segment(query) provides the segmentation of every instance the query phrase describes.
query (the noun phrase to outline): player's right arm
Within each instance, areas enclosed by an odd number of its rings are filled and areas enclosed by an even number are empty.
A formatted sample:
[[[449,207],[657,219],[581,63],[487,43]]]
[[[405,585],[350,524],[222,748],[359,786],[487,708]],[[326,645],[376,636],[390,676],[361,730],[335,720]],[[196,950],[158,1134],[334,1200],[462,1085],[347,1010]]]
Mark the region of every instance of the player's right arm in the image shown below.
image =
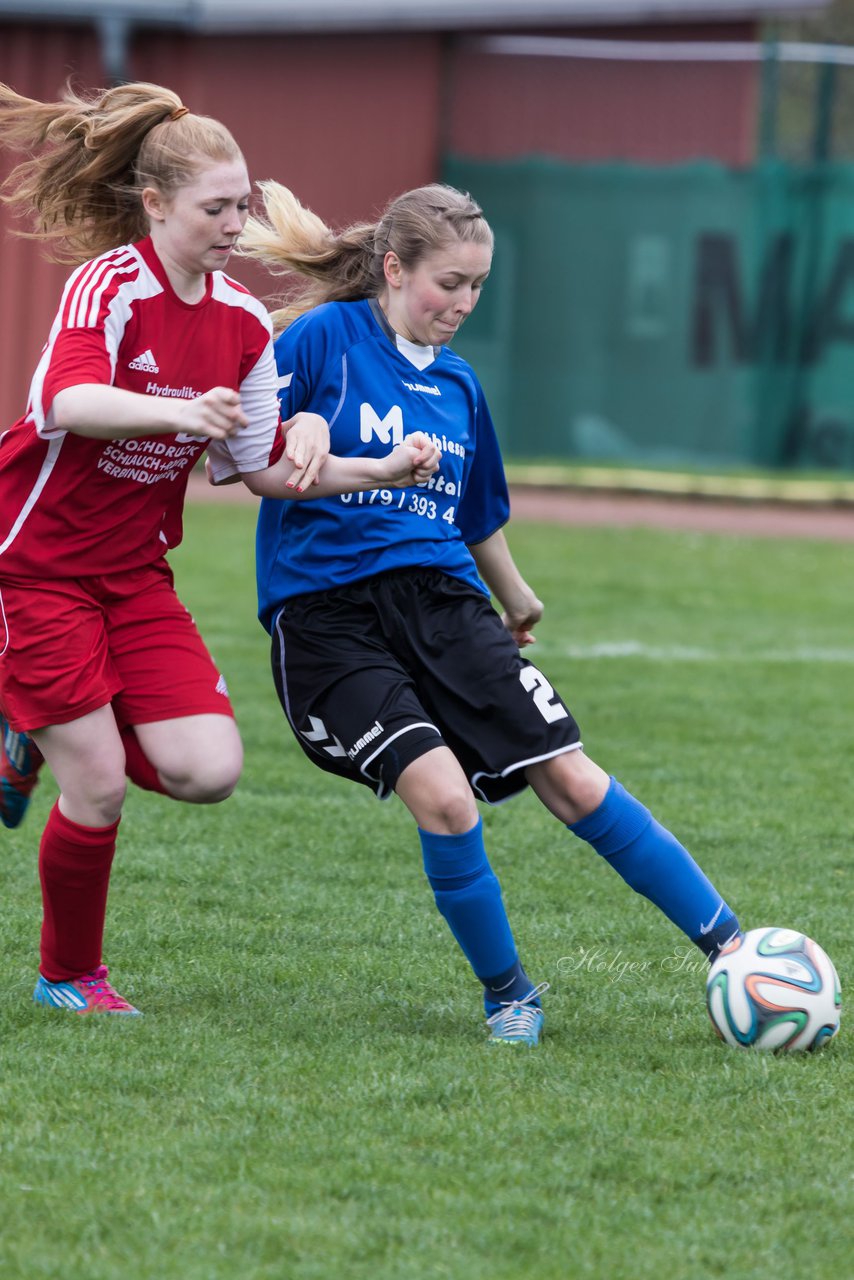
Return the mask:
[[[236,388],[220,386],[192,399],[144,394],[113,385],[126,329],[138,301],[142,305],[157,292],[135,249],[126,246],[81,265],[67,281],[57,316],[31,385],[30,412],[38,434],[46,439],[67,432],[92,438],[110,440],[179,433],[215,441],[228,439],[242,430],[247,422]]]
[[[54,396],[48,416],[49,429],[100,439],[126,439],[145,436],[178,433],[214,440],[228,439],[248,424],[241,407],[238,393],[231,388],[217,387],[191,400],[174,399],[145,395],[101,383],[88,383],[62,388]]]
[[[291,479],[294,473],[294,464],[284,454],[274,466],[255,473],[244,473],[241,478],[251,491],[261,497],[308,500],[351,492],[385,488],[402,488],[425,483],[438,468],[441,460],[441,452],[430,437],[421,431],[406,436],[405,440],[384,457],[339,457],[329,453],[313,484],[304,487],[291,485]]]

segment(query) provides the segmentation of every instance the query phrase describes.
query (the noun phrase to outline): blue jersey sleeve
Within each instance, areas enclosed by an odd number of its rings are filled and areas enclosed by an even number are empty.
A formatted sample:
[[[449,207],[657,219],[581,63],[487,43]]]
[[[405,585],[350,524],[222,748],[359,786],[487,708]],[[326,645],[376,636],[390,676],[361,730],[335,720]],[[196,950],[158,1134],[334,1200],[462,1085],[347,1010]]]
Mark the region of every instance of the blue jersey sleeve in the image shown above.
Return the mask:
[[[476,405],[476,446],[471,467],[467,476],[457,518],[457,523],[465,543],[471,546],[483,541],[508,522],[510,514],[509,492],[496,433],[483,391],[478,383]]]
[[[321,373],[328,355],[325,325],[311,322],[317,313],[310,312],[294,320],[276,339],[274,345],[278,377],[278,392],[282,420],[286,421],[297,413],[310,407],[312,392],[316,379]]]

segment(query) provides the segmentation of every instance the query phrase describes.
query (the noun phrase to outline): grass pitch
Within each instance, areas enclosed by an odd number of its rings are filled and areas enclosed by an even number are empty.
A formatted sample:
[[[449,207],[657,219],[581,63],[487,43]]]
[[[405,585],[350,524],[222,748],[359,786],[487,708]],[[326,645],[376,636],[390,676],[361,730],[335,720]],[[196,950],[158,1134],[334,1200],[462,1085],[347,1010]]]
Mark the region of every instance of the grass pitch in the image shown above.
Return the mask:
[[[639,795],[689,846],[749,927],[770,923],[810,932],[834,958],[843,984],[843,1032],[819,1055],[781,1058],[727,1049],[714,1038],[704,1010],[704,966],[674,928],[528,797],[484,813],[489,849],[531,977],[549,981],[546,1040],[536,1052],[487,1045],[476,987],[431,903],[413,826],[403,808],[313,770],[290,737],[271,687],[266,639],[254,619],[251,508],[212,505],[188,510],[186,545],[173,557],[180,588],[228,679],[248,753],[240,789],[224,806],[196,809],[132,790],[122,826],[104,951],[117,987],[145,1011],[143,1020],[84,1020],[36,1009],[29,1001],[37,964],[37,839],[55,787],[45,778],[25,826],[3,836],[5,983],[0,1000],[0,1275],[5,1280],[632,1280],[849,1275],[853,1207],[851,1050],[846,998],[854,964],[850,927],[854,668],[851,550],[846,546],[623,530],[512,527],[510,545],[548,607],[533,656],[576,712],[589,753]]]

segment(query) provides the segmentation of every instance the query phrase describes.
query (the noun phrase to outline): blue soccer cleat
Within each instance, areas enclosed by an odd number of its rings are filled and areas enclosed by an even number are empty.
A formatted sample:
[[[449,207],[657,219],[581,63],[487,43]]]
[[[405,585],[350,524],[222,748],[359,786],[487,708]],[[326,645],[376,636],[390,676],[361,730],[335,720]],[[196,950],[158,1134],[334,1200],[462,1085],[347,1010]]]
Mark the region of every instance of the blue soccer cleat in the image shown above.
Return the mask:
[[[43,763],[43,757],[35,743],[27,734],[14,731],[5,718],[0,718],[0,819],[5,827],[12,829],[20,825],[29,806],[31,794],[38,780],[39,771]]]
[[[538,1045],[543,1031],[544,1021],[544,1014],[538,1003],[539,996],[548,989],[549,984],[545,982],[540,984],[521,1000],[515,1000],[502,1005],[498,1011],[487,1018],[487,1026],[491,1028],[490,1044],[494,1041],[532,1046]]]

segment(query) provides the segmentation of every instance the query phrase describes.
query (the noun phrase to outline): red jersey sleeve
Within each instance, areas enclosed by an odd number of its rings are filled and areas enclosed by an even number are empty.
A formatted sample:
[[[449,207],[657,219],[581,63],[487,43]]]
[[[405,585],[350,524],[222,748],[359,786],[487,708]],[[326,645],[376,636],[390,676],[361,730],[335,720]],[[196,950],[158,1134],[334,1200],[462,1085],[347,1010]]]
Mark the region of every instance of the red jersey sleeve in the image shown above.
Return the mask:
[[[139,273],[139,259],[126,247],[85,264],[73,273],[66,285],[60,307],[31,386],[31,410],[38,434],[47,438],[64,434],[52,425],[51,407],[56,394],[66,387],[93,383],[110,385],[114,381],[117,353],[129,315],[129,305],[120,285],[136,279]]]

